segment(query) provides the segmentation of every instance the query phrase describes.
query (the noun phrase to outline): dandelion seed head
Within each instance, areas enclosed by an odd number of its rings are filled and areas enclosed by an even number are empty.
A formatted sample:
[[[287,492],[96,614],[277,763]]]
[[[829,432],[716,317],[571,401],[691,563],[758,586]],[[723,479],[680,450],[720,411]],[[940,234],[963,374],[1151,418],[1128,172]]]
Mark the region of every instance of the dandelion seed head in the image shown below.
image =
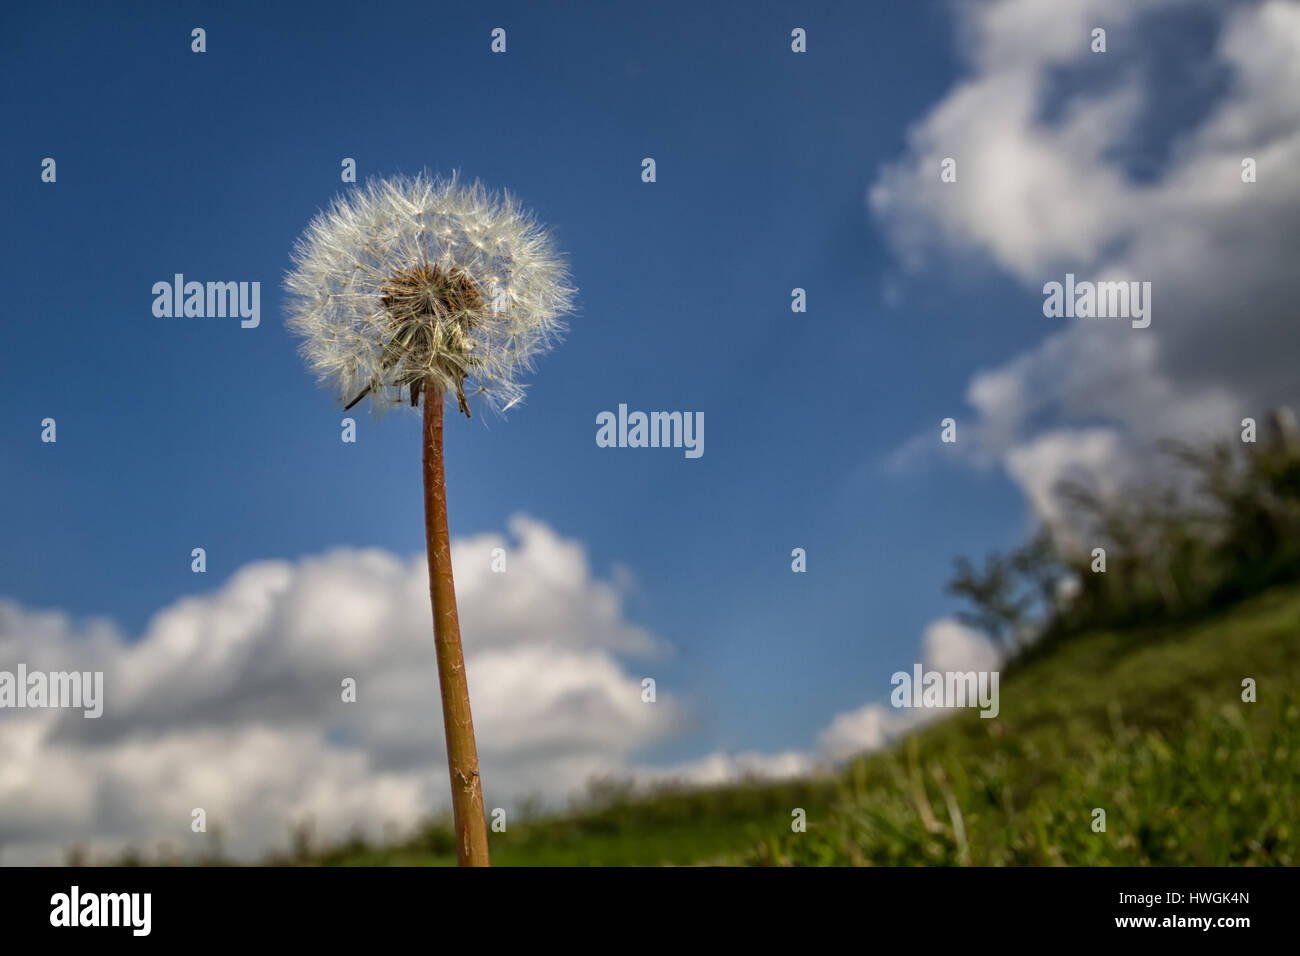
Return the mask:
[[[421,175],[373,180],[340,196],[310,222],[294,249],[293,268],[284,282],[290,296],[287,326],[301,338],[301,351],[310,368],[347,401],[365,390],[377,412],[396,404],[417,404],[420,393],[458,397],[464,410],[464,393],[481,394],[491,407],[503,411],[523,399],[522,374],[531,369],[534,357],[548,349],[562,331],[575,295],[565,262],[547,231],[509,194],[493,194],[477,183]]]

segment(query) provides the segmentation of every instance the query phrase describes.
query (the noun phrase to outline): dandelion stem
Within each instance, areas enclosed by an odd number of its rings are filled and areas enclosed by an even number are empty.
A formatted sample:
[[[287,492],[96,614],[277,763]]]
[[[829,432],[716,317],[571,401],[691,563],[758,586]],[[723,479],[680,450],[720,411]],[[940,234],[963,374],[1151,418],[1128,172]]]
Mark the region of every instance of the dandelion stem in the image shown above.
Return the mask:
[[[443,396],[440,389],[426,383],[423,414],[423,471],[426,533],[435,640],[451,784],[453,816],[459,866],[489,866],[487,834],[470,705],[456,605],[447,516],[443,443]]]

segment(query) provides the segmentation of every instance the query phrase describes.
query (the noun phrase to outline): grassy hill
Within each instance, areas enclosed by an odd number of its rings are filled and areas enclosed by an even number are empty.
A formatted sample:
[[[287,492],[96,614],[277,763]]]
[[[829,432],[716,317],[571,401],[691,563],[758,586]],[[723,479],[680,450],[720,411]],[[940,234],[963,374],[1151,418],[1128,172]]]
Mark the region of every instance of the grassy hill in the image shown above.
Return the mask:
[[[992,721],[967,710],[912,736],[890,751],[857,760],[833,777],[777,784],[750,783],[705,790],[666,790],[639,795],[613,790],[597,803],[568,815],[511,822],[508,833],[492,834],[492,862],[501,865],[814,864],[1255,865],[1300,864],[1300,586],[1273,590],[1192,624],[1083,635],[1040,652],[1002,673],[1000,716]],[[312,856],[310,862],[340,865],[419,865],[455,863],[449,829],[433,823],[403,844],[377,848],[357,842]],[[807,833],[791,833],[791,810],[807,811]],[[1257,703],[1242,702],[1242,680],[1255,679]],[[1105,832],[1093,832],[1094,808],[1106,810]]]

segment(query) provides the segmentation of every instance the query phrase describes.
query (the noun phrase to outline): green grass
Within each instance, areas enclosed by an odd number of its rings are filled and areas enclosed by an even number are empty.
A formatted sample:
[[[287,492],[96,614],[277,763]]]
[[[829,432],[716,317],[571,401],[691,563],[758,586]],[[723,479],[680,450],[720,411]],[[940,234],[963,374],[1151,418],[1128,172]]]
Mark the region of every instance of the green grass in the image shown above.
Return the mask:
[[[969,710],[916,734],[890,751],[858,760],[833,777],[775,784],[752,783],[695,791],[668,789],[641,796],[623,794],[566,815],[515,822],[490,839],[494,865],[648,865],[701,863],[831,865],[1293,865],[1300,861],[1296,830],[1300,815],[1300,587],[1272,591],[1190,625],[1082,635],[1039,653],[1002,673],[999,717],[990,721]],[[454,863],[450,832],[440,823],[401,845],[374,849],[358,842],[316,857],[315,862],[343,865],[433,865]],[[791,832],[792,809],[807,811],[807,832]],[[1241,682],[1254,677],[1258,703],[1243,703]],[[1106,810],[1106,832],[1093,832],[1094,808]]]

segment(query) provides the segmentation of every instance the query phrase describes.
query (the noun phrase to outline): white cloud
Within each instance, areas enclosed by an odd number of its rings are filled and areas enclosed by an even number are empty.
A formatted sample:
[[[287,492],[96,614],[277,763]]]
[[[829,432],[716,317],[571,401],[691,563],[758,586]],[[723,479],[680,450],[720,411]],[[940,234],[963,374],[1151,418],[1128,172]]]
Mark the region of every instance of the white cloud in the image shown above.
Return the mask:
[[[1105,428],[1056,430],[1038,435],[1010,449],[1006,455],[1006,468],[1022,488],[1038,515],[1064,533],[1071,529],[1065,520],[1066,512],[1057,492],[1061,482],[1070,481],[1105,498],[1117,493],[1122,477],[1116,470],[1122,465],[1121,443],[1115,431]],[[1070,538],[1068,543],[1077,547],[1081,543]]]
[[[182,599],[158,612],[138,640],[128,640],[105,621],[78,622],[59,612],[32,611],[0,599],[0,669],[104,670],[105,715],[96,721],[54,710],[0,710],[0,863],[57,862],[74,843],[101,859],[128,846],[193,855],[211,848],[207,837],[190,832],[191,812],[200,807],[228,853],[248,860],[285,845],[290,827],[311,820],[320,838],[337,838],[357,828],[373,837],[394,826],[403,831],[448,800],[424,558],[402,559],[379,550],[340,550],[295,562],[271,561],[245,566],[211,594]],[[536,795],[552,806],[582,791],[591,779],[613,777],[641,784],[716,785],[748,778],[787,779],[825,771],[838,759],[874,749],[941,713],[895,711],[877,702],[835,717],[810,751],[711,753],[662,768],[639,764],[636,752],[685,728],[684,704],[661,691],[653,707],[641,702],[640,678],[620,662],[626,656],[652,659],[669,652],[654,636],[624,620],[621,587],[592,577],[581,547],[536,521],[518,516],[509,523],[513,538],[491,534],[456,540],[452,549],[487,806]],[[935,621],[922,636],[927,668],[983,669],[998,657],[987,641],[954,620]],[[342,677],[357,678],[358,702],[340,700]],[[507,550],[507,573],[490,571],[492,549]]]
[[[1021,282],[1032,295],[1069,270],[1084,278],[1152,281],[1153,319],[1149,330],[1085,320],[1043,320],[1048,337],[997,367],[974,375],[966,396],[978,415],[963,436],[962,454],[976,465],[999,460],[1020,484],[1041,516],[1055,516],[1049,484],[1065,464],[1083,462],[1105,473],[1121,474],[1155,438],[1226,436],[1245,413],[1261,417],[1277,404],[1300,400],[1294,369],[1294,308],[1300,297],[1300,273],[1293,264],[1300,244],[1300,5],[1277,0],[1255,4],[1171,4],[1163,0],[1095,0],[1066,4],[1046,0],[959,4],[959,35],[971,69],[909,132],[907,154],[882,169],[868,196],[870,205],[906,265],[919,269],[945,256],[980,259]],[[1156,51],[1152,31],[1183,29],[1169,15],[1210,17],[1217,23],[1217,38],[1204,57],[1189,43],[1179,67],[1206,75],[1220,69],[1226,79],[1224,90],[1188,121],[1153,176],[1134,175],[1122,158],[1152,135],[1146,122],[1176,108],[1150,77]],[[911,441],[889,460],[896,468],[937,443]],[[1087,36],[1094,25],[1108,30],[1109,53],[1091,54]],[[939,182],[939,160],[947,155],[958,159],[958,183]],[[1258,162],[1258,182],[1241,182],[1241,161],[1249,156]]]
[[[818,737],[818,748],[836,761],[859,754],[883,749],[890,742],[908,729],[915,715],[904,711],[896,711],[885,705],[873,702],[850,711],[837,714]]]
[[[773,754],[749,753],[737,754],[715,753],[666,769],[646,770],[636,776],[640,782],[679,781],[707,786],[750,777],[777,779],[823,773],[839,761],[885,748],[905,734],[952,713],[945,709],[896,709],[886,703],[871,702],[836,715],[817,736],[815,749],[811,752],[789,751]],[[929,623],[922,636],[922,666],[927,670],[961,672],[998,670],[1004,655],[984,635],[953,618],[941,618]],[[890,686],[884,687],[880,696],[887,699]]]
[[[373,838],[389,827],[405,829],[448,800],[424,561],[373,550],[341,550],[295,562],[262,562],[245,567],[211,594],[181,599],[158,613],[138,640],[128,640],[105,621],[78,622],[61,613],[28,610],[0,600],[0,668],[105,671],[105,716],[91,721],[63,710],[0,710],[0,861],[10,864],[56,862],[76,843],[100,859],[128,847],[193,854],[209,849],[208,837],[191,833],[191,811],[202,808],[226,851],[248,860],[285,845],[290,827],[311,819],[321,838],[338,838],[358,827]],[[684,706],[661,691],[654,707],[641,702],[640,678],[620,662],[623,657],[655,658],[669,650],[650,634],[624,620],[619,587],[592,577],[581,548],[536,521],[517,516],[509,525],[514,539],[486,534],[452,543],[486,801],[491,807],[534,795],[553,805],[582,791],[590,779],[614,776],[643,785],[668,782],[710,786],[750,778],[782,779],[822,772],[838,759],[879,747],[937,714],[896,711],[877,703],[835,717],[811,751],[711,753],[664,768],[638,764],[637,751],[684,728]],[[997,656],[985,640],[952,620],[939,620],[922,637],[927,666],[961,670],[984,667]],[[357,704],[339,699],[344,676],[358,680]],[[490,572],[495,547],[507,549],[507,573]]]
[[[0,710],[0,861],[11,863],[55,860],[75,841],[103,854],[131,844],[151,852],[163,839],[183,853],[207,848],[203,837],[190,833],[191,809],[202,807],[232,853],[249,858],[284,844],[289,827],[311,817],[322,836],[339,836],[358,824],[373,835],[386,823],[405,827],[449,801],[424,558],[402,559],[379,550],[340,550],[297,562],[269,561],[246,566],[211,594],[182,599],[158,612],[138,640],[129,640],[105,622],[78,623],[59,613],[31,611],[0,600],[0,668],[105,671],[105,716],[91,721],[66,711]],[[581,789],[592,775],[636,773],[633,754],[683,726],[682,702],[661,692],[653,707],[641,702],[640,675],[627,671],[623,658],[656,658],[669,650],[652,635],[624,619],[620,586],[593,577],[582,548],[534,520],[518,516],[509,523],[514,540],[491,534],[455,540],[452,551],[486,799],[490,807],[535,794],[554,801]],[[358,702],[341,701],[342,678],[357,679]],[[507,573],[491,572],[491,551],[507,549]]]
[[[884,703],[873,702],[837,715],[818,737],[818,746],[821,753],[833,761],[883,749],[902,736],[932,721],[950,715],[950,710],[934,708],[896,709]],[[953,618],[941,618],[929,623],[922,637],[923,658],[921,662],[925,671],[958,672],[998,670],[1003,655],[984,635]],[[891,687],[880,695],[885,698]],[[903,668],[910,674],[910,664]]]
[[[660,783],[671,782],[697,786],[713,786],[749,778],[775,780],[802,777],[825,770],[825,764],[814,755],[799,751],[787,751],[774,754],[766,754],[754,752],[734,753],[715,752],[668,768],[645,769],[633,776],[638,783]]]
[[[1002,654],[982,633],[953,618],[941,618],[929,624],[923,636],[924,664],[927,669],[946,672],[987,671],[996,670],[1002,662]]]

